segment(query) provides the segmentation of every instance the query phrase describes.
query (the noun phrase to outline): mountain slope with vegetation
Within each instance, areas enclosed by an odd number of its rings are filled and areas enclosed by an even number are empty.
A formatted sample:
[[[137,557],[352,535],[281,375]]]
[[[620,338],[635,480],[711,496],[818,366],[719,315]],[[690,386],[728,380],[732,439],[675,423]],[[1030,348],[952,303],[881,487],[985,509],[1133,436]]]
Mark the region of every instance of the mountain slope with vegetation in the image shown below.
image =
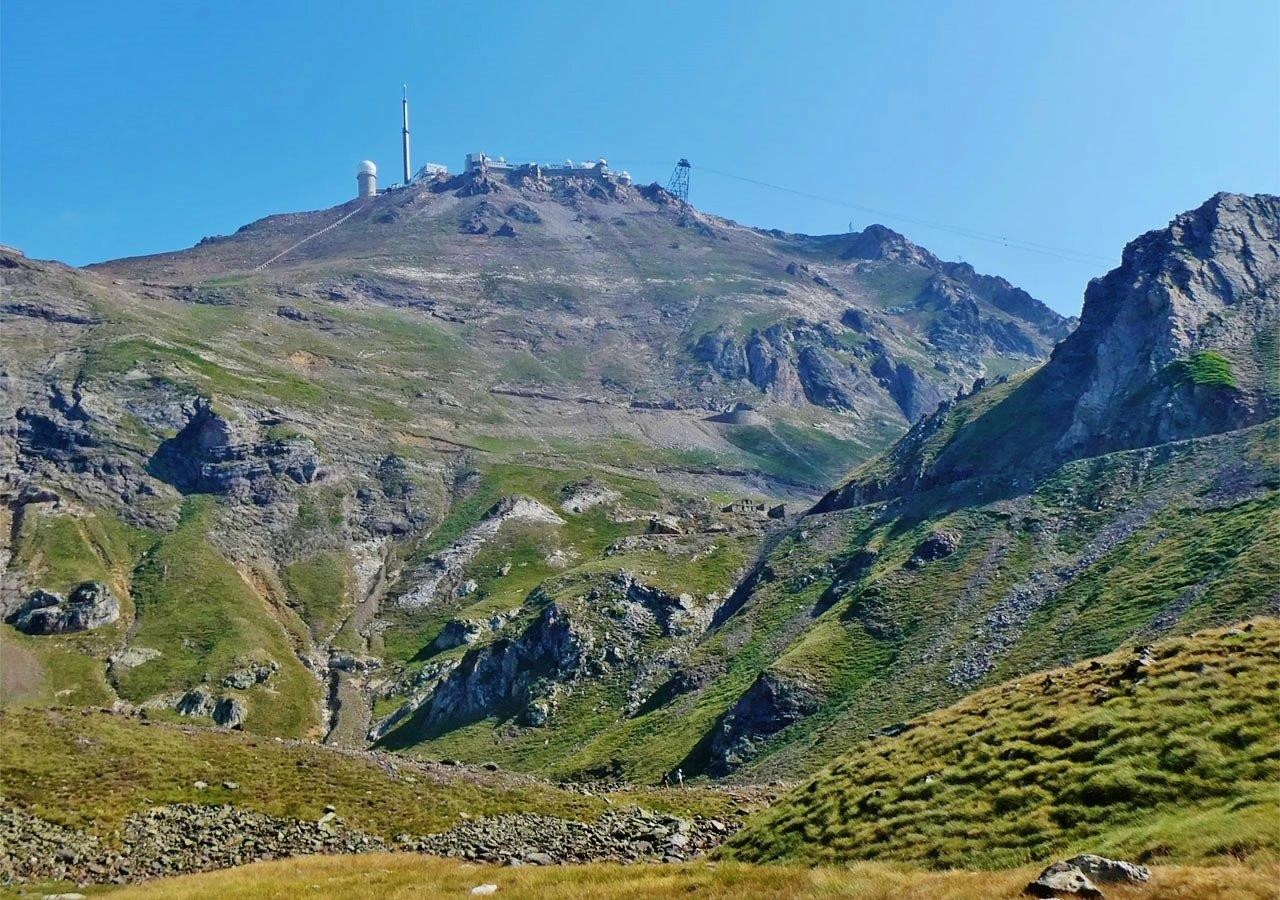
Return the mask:
[[[1128,641],[1152,639],[1280,611],[1280,513],[1275,448],[1280,438],[1261,368],[1234,387],[1169,385],[1162,366],[1151,367],[1162,415],[1188,429],[1182,438],[1092,456],[1056,449],[1059,433],[1036,423],[1070,419],[1098,376],[1073,377],[1086,350],[1077,346],[1033,372],[981,386],[916,425],[891,452],[868,465],[789,528],[775,533],[694,646],[631,707],[602,701],[599,677],[563,723],[549,722],[550,741],[536,729],[502,729],[501,717],[451,730],[407,725],[394,744],[427,753],[473,752],[496,736],[495,751],[515,765],[532,765],[567,775],[602,769],[649,780],[675,770],[751,780],[810,772],[868,733],[957,700],[982,685],[1114,650]],[[1178,308],[1181,323],[1256,317],[1260,331],[1242,342],[1236,329],[1206,328],[1196,353],[1240,356],[1278,327],[1276,290],[1204,296],[1203,282],[1170,300],[1169,260],[1130,249],[1125,279],[1113,274],[1090,288],[1086,318],[1153,303],[1140,291],[1117,288],[1131,278]],[[1147,235],[1135,245],[1165,247],[1181,260],[1184,234],[1219,249],[1223,257],[1201,262],[1206,270],[1239,271],[1235,247],[1264,286],[1275,267],[1266,254],[1277,245],[1276,199],[1223,197],[1178,220],[1166,231],[1178,241]],[[911,480],[934,457],[949,457],[971,474]],[[1158,342],[1172,333],[1154,318],[1144,353],[1178,359]],[[1213,232],[1236,233],[1243,221],[1264,231],[1251,249]],[[1055,393],[1040,395],[1032,417],[1023,402],[1030,384],[1057,383]],[[1223,406],[1254,411],[1214,434]],[[1006,430],[1021,443],[1005,457],[998,436]],[[982,469],[992,457],[1004,460],[998,474]],[[1214,313],[1225,297],[1240,306]],[[1136,258],[1156,274],[1137,271]]]
[[[521,633],[553,602],[607,631],[620,626],[578,598],[611,591],[644,627],[608,648],[619,687],[609,695],[624,709],[695,642],[698,630],[765,542],[766,509],[786,500],[795,510],[976,376],[1034,366],[1071,324],[1007,282],[940,259],[884,227],[824,238],[759,231],[702,213],[656,187],[637,188],[604,171],[562,177],[531,168],[508,174],[484,170],[431,180],[324,211],[270,217],[184,251],[72,269],[0,248],[0,415],[0,515],[16,552],[0,551],[4,619],[39,589],[66,593],[85,580],[109,585],[119,620],[89,634],[28,635],[1,624],[9,702],[121,702],[221,719],[256,731],[362,745],[417,713],[431,687],[469,651]],[[511,710],[550,710],[555,677],[543,685],[522,684]]]
[[[1280,704],[1280,621],[1261,618],[1231,629],[1201,632],[1032,676],[975,693],[955,705],[900,726],[893,734],[865,740],[751,822],[722,852],[734,859],[803,861],[896,860],[932,867],[1004,868],[1082,851],[1144,862],[1190,862],[1280,854],[1280,802],[1274,786],[1280,777],[1280,749],[1274,725]]]
[[[109,586],[121,609],[116,623],[84,634],[24,634],[2,625],[4,676],[25,686],[6,703],[110,702],[273,734],[482,762],[573,779],[654,781],[672,775],[768,779],[810,773],[871,732],[950,703],[983,686],[1143,641],[1277,611],[1276,335],[1280,199],[1221,195],[1129,245],[1120,268],[1089,286],[1081,328],[1036,366],[1068,324],[1007,283],[943,261],[885,228],[817,238],[748,229],[698,212],[658,189],[529,171],[445,177],[334,210],[265,220],[187,251],[75,271],[6,254],[5,400],[14,408],[4,481],[4,521],[18,551],[4,561],[7,609],[38,587],[62,592],[87,579]],[[801,517],[823,484],[864,463]],[[349,220],[300,245],[341,213]]]

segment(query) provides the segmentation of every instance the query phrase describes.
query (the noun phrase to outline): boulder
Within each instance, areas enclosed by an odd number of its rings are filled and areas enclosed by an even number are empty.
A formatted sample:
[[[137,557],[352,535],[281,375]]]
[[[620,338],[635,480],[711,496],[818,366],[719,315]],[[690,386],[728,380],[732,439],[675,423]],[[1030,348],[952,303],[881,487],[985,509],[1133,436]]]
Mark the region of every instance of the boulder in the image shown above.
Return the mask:
[[[1065,861],[1066,865],[1074,867],[1095,881],[1106,884],[1127,884],[1136,885],[1148,883],[1151,875],[1150,869],[1144,866],[1121,860],[1115,860],[1091,854],[1081,854]]]
[[[216,724],[226,728],[239,729],[243,727],[243,723],[247,715],[247,708],[242,701],[229,697],[224,697],[213,707],[212,718]]]
[[[243,669],[234,671],[225,676],[222,682],[224,686],[238,690],[246,690],[257,684],[266,683],[279,668],[279,664],[272,660],[267,663],[249,666]]]
[[[678,519],[669,515],[660,514],[650,517],[648,528],[648,533],[653,534],[659,534],[678,535],[683,534],[683,529],[680,524]]]
[[[912,563],[919,564],[935,561],[949,556],[957,550],[962,540],[962,535],[952,530],[938,530],[929,534],[917,547],[912,558]]]
[[[179,698],[175,706],[176,711],[181,715],[189,717],[208,717],[212,715],[216,700],[207,692],[199,687],[188,691]]]
[[[1104,895],[1090,879],[1079,869],[1065,861],[1059,861],[1048,867],[1033,881],[1026,886],[1024,894],[1035,897],[1048,898],[1057,898],[1064,894],[1079,897],[1101,899]]]
[[[84,582],[73,589],[67,599],[54,592],[39,590],[32,593],[27,600],[8,620],[18,630],[31,635],[46,635],[78,632],[97,628],[114,622],[119,618],[120,610],[119,601],[105,584],[98,582]]]
[[[439,634],[430,647],[431,652],[443,652],[457,647],[474,643],[479,639],[483,632],[483,626],[480,622],[462,619],[453,619],[446,623]]]

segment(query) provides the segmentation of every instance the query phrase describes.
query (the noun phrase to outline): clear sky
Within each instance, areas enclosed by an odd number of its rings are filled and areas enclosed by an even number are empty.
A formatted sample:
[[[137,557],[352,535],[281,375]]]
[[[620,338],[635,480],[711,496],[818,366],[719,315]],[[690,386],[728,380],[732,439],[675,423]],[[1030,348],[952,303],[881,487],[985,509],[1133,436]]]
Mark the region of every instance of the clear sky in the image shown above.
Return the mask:
[[[410,83],[416,165],[434,159],[457,170],[467,150],[540,161],[605,156],[641,181],[664,181],[681,155],[693,161],[691,198],[700,208],[754,225],[822,234],[881,220],[943,256],[1010,278],[1064,313],[1076,313],[1087,279],[1111,267],[1125,242],[1221,190],[1280,193],[1280,0],[1013,0],[854,2],[847,0],[640,2],[262,2],[0,0],[0,240],[34,255],[78,263],[178,248],[272,213],[328,207],[353,196],[355,163],[371,157],[387,182],[399,171],[399,86]]]

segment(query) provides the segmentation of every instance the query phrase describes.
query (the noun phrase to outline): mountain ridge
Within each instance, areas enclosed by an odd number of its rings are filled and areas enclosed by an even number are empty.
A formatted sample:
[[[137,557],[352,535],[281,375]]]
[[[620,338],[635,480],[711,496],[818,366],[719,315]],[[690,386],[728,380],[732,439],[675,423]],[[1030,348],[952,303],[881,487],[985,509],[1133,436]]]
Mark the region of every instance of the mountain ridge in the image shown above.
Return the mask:
[[[121,599],[121,621],[99,632],[57,637],[0,633],[44,678],[73,658],[85,673],[84,696],[115,698],[169,715],[237,704],[246,727],[499,764],[569,778],[655,781],[672,771],[749,781],[809,772],[860,735],[949,702],[994,679],[1108,650],[1137,634],[1157,636],[1270,610],[1276,491],[1265,449],[1276,436],[1264,338],[1277,315],[1271,276],[1275,198],[1216,197],[1143,252],[1089,288],[1086,335],[1047,349],[1070,325],[1004,281],[937,258],[887,228],[807,239],[750,229],[694,211],[660,189],[479,172],[302,217],[270,218],[189,251],[77,271],[6,255],[6,397],[15,412],[4,507],[16,549],[4,570],[8,589],[68,591],[84,579],[109,583]],[[1098,365],[1130,373],[1131,410],[1106,397],[1090,407],[1125,423],[1176,402],[1154,446],[1128,435],[1059,447],[1079,400],[1096,390],[1089,348],[1111,348],[1098,308],[1148,309],[1159,298],[1196,327],[1184,353],[1156,353],[1170,333],[1135,312],[1133,353],[1103,352]],[[815,507],[817,492],[869,459]],[[353,209],[364,214],[300,243]],[[208,631],[238,617],[252,627]]]

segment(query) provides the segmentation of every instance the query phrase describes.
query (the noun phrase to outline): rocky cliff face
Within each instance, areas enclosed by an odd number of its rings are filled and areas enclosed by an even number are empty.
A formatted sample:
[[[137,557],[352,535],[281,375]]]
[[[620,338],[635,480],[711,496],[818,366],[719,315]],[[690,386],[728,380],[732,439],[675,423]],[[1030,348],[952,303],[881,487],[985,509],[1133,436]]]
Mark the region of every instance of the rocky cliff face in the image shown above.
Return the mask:
[[[1280,320],[1280,197],[1218,194],[1197,209],[1177,217],[1167,228],[1148,233],[1126,247],[1120,267],[1089,285],[1079,329],[1056,350],[1046,372],[1058,391],[1074,393],[1065,411],[1070,422],[1055,449],[1063,455],[1091,455],[1111,449],[1155,444],[1243,427],[1271,418],[1280,412],[1280,389],[1275,380],[1276,331]]]
[[[764,748],[770,738],[821,708],[821,693],[812,684],[774,672],[766,672],[761,674],[753,684],[738,700],[717,726],[711,742],[708,772],[715,776],[724,776],[748,762]]]
[[[245,423],[234,423],[218,413],[206,398],[197,398],[186,423],[176,436],[161,443],[150,461],[150,472],[185,493],[211,493],[265,505],[288,492],[281,482],[303,485],[314,482],[320,473],[320,461],[310,440],[300,437],[261,440]]]
[[[440,681],[422,708],[420,724],[427,733],[437,733],[448,727],[457,727],[488,716],[517,716],[528,725],[544,722],[557,685],[569,682],[587,673],[595,641],[593,633],[553,603],[547,607],[527,629],[515,639],[504,638],[466,654],[455,669]]]
[[[1068,460],[1225,432],[1265,422],[1280,413],[1280,383],[1277,379],[1280,318],[1280,197],[1221,194],[1129,244],[1119,267],[1088,285],[1080,326],[1055,349],[1048,363],[1030,375],[980,391],[960,404],[944,404],[933,417],[917,424],[884,458],[883,463],[823,499],[818,508],[828,510],[967,479],[1012,480],[1041,473]]]

